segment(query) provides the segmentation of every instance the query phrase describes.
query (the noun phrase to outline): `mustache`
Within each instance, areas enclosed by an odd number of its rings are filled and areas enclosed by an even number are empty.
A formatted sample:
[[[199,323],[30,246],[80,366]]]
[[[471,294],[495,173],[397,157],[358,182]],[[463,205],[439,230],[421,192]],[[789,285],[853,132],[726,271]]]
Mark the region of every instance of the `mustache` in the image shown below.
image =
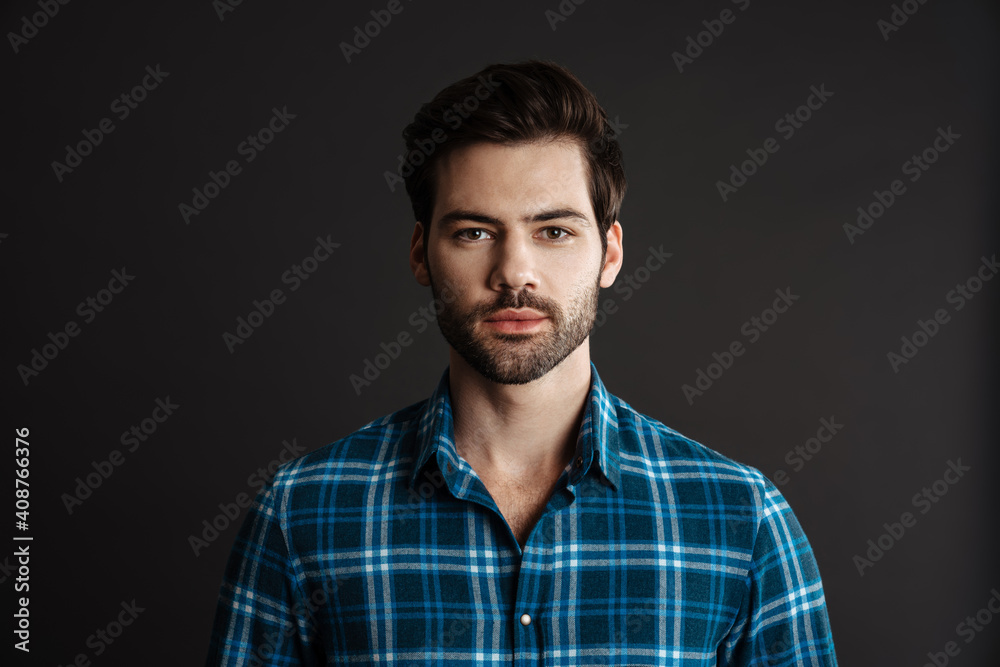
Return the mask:
[[[531,308],[545,315],[553,318],[557,315],[558,309],[550,300],[523,290],[519,292],[504,291],[491,303],[477,305],[470,313],[470,319],[483,319],[507,309]]]

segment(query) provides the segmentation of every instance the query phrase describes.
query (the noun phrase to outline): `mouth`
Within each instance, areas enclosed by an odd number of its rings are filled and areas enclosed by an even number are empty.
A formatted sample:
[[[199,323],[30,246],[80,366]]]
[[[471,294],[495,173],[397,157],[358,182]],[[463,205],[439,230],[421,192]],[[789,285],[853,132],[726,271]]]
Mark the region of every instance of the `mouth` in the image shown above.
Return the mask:
[[[483,322],[488,326],[496,330],[504,332],[525,332],[534,330],[542,326],[543,322],[549,318],[543,314],[529,309],[519,311],[508,309],[487,317]]]

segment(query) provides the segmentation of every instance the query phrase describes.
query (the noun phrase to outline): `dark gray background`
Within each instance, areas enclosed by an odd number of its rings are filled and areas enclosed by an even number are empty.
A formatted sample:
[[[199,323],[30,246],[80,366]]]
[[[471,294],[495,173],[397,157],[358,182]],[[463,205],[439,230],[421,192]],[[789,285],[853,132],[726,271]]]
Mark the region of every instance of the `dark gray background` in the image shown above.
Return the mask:
[[[781,487],[808,533],[823,576],[835,642],[842,665],[921,665],[950,640],[962,648],[950,664],[971,667],[998,664],[1000,618],[965,644],[955,625],[983,608],[1000,579],[996,525],[996,318],[1000,281],[992,281],[959,313],[945,302],[945,294],[997,251],[997,15],[986,3],[929,1],[886,41],[875,23],[893,12],[889,2],[752,2],[744,12],[729,2],[659,4],[588,0],[553,30],[544,14],[559,3],[409,2],[349,65],[338,47],[385,2],[242,3],[221,20],[208,0],[196,3],[69,3],[16,53],[5,43],[5,195],[0,257],[4,278],[5,438],[22,425],[31,428],[32,654],[12,664],[63,665],[85,652],[98,665],[181,665],[203,661],[221,575],[239,519],[196,557],[187,540],[240,494],[256,491],[247,477],[279,456],[284,439],[312,450],[431,393],[448,359],[435,323],[419,334],[407,318],[432,299],[409,272],[406,255],[414,221],[402,186],[390,193],[382,174],[396,167],[402,126],[443,86],[494,61],[551,58],[571,68],[620,122],[630,188],[621,214],[629,275],[660,245],[674,256],[628,299],[608,288],[620,308],[592,337],[593,357],[607,387],[642,412],[770,476],[784,468],[790,479]],[[802,298],[691,406],[680,388],[741,334],[739,328],[787,286]],[[849,243],[842,226],[898,177],[903,163],[949,126],[962,137],[862,236]],[[238,153],[236,146],[285,105],[297,118],[187,226],[177,208]],[[69,516],[60,497],[120,445],[119,434],[150,415],[156,399],[168,396],[181,407]],[[56,333],[123,266],[137,278],[25,387],[15,370]],[[234,354],[221,335],[277,287],[289,298]],[[885,356],[942,306],[953,319],[896,374]],[[714,184],[772,135],[781,148],[724,204]],[[729,6],[737,19],[681,74],[670,56]],[[60,183],[50,166],[106,116],[117,128]],[[862,578],[852,560],[907,510],[918,521]],[[416,340],[358,396],[348,380],[403,330]],[[294,293],[280,277],[327,235],[341,247]],[[924,515],[910,499],[958,458],[972,470]],[[146,611],[97,658],[86,639],[133,599]],[[845,428],[797,473],[783,460],[831,415]],[[108,105],[158,64],[170,75],[123,121]],[[787,141],[773,126],[821,84],[835,94]],[[3,33],[17,30],[38,5],[19,1],[3,11]],[[7,600],[14,598],[9,556],[0,575]],[[2,496],[14,496],[10,472]]]

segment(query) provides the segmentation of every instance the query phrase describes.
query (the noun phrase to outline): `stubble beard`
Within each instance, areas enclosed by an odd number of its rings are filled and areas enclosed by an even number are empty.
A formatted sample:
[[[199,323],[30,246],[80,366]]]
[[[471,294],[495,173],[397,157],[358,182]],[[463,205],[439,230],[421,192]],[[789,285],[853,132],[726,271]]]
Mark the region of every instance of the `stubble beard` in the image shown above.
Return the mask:
[[[436,318],[442,334],[446,340],[472,368],[491,381],[501,384],[516,385],[529,383],[545,375],[578,348],[589,335],[595,324],[600,292],[600,271],[590,287],[576,290],[572,299],[565,311],[553,300],[523,289],[519,292],[504,290],[491,302],[478,304],[468,311],[460,313],[453,298],[451,304],[443,300],[428,267],[432,293],[443,308]],[[488,317],[508,308],[532,308],[549,318],[541,332],[515,333],[492,331],[480,323]]]

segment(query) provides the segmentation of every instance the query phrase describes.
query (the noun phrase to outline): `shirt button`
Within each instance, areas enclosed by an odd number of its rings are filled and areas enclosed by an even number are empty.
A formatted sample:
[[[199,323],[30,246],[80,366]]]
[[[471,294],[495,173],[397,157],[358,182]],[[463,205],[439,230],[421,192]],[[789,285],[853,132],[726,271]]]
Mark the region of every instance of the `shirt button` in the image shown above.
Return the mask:
[[[583,461],[582,457],[577,457],[576,462],[576,466],[579,467],[582,465]]]
[[[446,463],[446,471],[447,473],[451,473],[452,469],[452,467],[450,462]]]
[[[525,613],[520,617],[520,621],[523,626],[528,626],[531,622],[531,617],[529,614]]]

